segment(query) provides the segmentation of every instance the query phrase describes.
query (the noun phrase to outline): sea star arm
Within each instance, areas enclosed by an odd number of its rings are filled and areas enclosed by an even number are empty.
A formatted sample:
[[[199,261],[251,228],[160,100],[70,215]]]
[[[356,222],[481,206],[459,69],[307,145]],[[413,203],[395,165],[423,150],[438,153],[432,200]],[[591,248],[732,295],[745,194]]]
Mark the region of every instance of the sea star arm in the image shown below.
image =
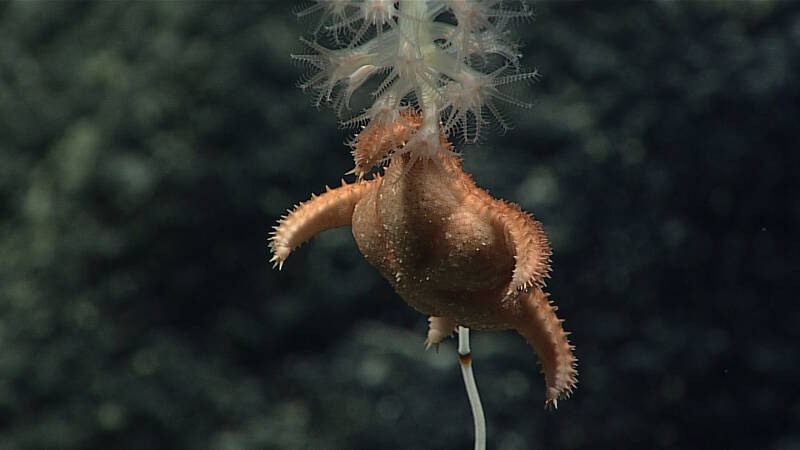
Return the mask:
[[[519,295],[520,312],[515,327],[534,349],[541,363],[546,383],[545,407],[557,408],[558,400],[569,396],[577,383],[577,361],[572,352],[574,348],[568,341],[569,332],[565,332],[562,325],[563,321],[556,316],[557,307],[548,299],[549,295],[544,292],[540,288],[536,287]]]
[[[332,189],[326,186],[326,192],[318,196],[313,194],[311,199],[298,205],[286,215],[281,218],[271,234],[269,242],[270,248],[273,255],[270,261],[280,269],[285,261],[293,250],[315,235],[326,230],[351,224],[353,212],[356,204],[368,191],[376,186],[380,179],[376,178],[371,180],[348,184],[342,179],[342,186]]]
[[[410,110],[405,110],[397,114],[397,119],[387,123],[381,120],[373,120],[360,132],[352,143],[353,149],[352,154],[354,158],[355,166],[349,173],[355,174],[360,180],[370,171],[372,167],[383,163],[392,151],[405,145],[413,131],[419,128],[422,120],[419,114]]]
[[[469,193],[462,200],[467,209],[478,212],[482,219],[491,224],[499,234],[504,236],[509,251],[514,259],[514,268],[506,293],[507,297],[513,296],[534,286],[541,288],[545,286],[545,278],[549,278],[551,249],[542,224],[534,219],[529,213],[522,211],[518,205],[491,197],[485,190],[476,187],[470,176],[462,172],[460,176],[463,185]]]
[[[443,316],[429,316],[429,328],[426,341],[426,350],[433,346],[438,350],[439,343],[446,338],[452,335],[457,325],[455,321]]]
[[[515,261],[512,277],[506,295],[511,296],[517,292],[526,291],[534,286],[541,288],[545,286],[545,278],[549,278],[550,266],[550,258],[552,251],[542,225],[529,214],[521,210],[517,205],[498,200],[498,207],[492,209],[494,221],[500,225],[505,234],[507,243],[512,251]]]

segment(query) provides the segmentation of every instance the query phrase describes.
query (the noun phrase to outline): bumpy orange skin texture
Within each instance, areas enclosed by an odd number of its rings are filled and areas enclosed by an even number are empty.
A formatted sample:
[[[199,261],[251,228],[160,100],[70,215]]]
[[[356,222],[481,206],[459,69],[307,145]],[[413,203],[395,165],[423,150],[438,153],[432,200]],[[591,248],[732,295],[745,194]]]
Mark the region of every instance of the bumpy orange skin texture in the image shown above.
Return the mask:
[[[399,118],[391,127],[385,126],[368,126],[357,136],[352,154],[354,158],[355,166],[352,172],[360,179],[370,171],[373,166],[383,164],[392,148],[402,144],[408,140],[412,132],[419,128],[422,123],[422,119],[420,115],[410,110],[404,110],[399,114]]]
[[[411,307],[431,317],[427,345],[437,345],[459,325],[478,330],[516,329],[528,342],[539,356],[546,382],[546,406],[557,407],[557,401],[572,392],[577,380],[576,359],[555,308],[544,291],[544,278],[548,276],[551,251],[542,226],[517,206],[494,198],[476,185],[455,157],[441,153],[436,161],[418,161],[409,168],[409,154],[393,158],[382,176],[332,189],[301,204],[279,222],[270,241],[274,262],[281,266],[291,251],[318,232],[349,224],[362,255],[392,284],[396,291]],[[370,141],[368,149],[362,149],[361,160],[373,160],[386,149]],[[403,130],[394,129],[394,137],[405,137]],[[363,133],[377,133],[367,127]]]

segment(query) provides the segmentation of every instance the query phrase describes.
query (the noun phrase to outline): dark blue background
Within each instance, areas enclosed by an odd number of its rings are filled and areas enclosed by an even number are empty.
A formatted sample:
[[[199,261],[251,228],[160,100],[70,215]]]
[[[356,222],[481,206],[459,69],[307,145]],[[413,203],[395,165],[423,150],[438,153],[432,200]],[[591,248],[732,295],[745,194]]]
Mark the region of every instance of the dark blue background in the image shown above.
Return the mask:
[[[285,209],[337,182],[353,165],[332,111],[315,109],[295,85],[303,70],[290,62],[289,53],[303,51],[298,39],[314,22],[297,22],[290,4],[253,2],[15,2],[0,3],[0,449],[471,448],[472,424],[452,341],[445,342],[440,353],[424,352],[425,318],[410,310],[359,254],[348,229],[330,231],[295,252],[279,274],[267,262],[267,232]],[[554,247],[554,272],[549,287],[576,345],[581,370],[578,390],[553,413],[542,409],[544,384],[532,351],[515,333],[473,333],[473,358],[488,420],[491,449],[800,449],[800,309],[798,305],[798,118],[800,114],[800,9],[795,2],[703,2],[535,2],[536,22],[517,25],[526,67],[539,69],[544,78],[518,94],[536,103],[533,110],[506,109],[515,129],[504,135],[493,133],[480,145],[458,147],[478,184],[532,212],[546,226]]]

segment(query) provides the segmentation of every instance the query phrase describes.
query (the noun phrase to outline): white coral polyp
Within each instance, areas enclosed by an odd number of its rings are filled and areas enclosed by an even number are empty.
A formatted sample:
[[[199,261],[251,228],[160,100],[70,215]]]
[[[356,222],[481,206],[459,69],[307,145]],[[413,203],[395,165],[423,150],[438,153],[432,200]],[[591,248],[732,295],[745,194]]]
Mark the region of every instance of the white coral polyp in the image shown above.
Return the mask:
[[[396,17],[395,0],[365,0],[361,6],[361,12],[364,18],[365,23],[374,26],[381,28],[386,25],[390,25],[394,18]]]
[[[534,78],[535,72],[520,72],[518,46],[509,38],[508,27],[514,20],[530,17],[531,13],[523,2],[512,3],[496,0],[357,0],[331,2],[322,0],[299,14],[304,15],[320,12],[323,16],[314,34],[327,34],[337,48],[324,47],[318,40],[305,42],[315,53],[292,57],[312,65],[313,72],[301,86],[315,92],[315,102],[330,104],[341,114],[350,109],[351,97],[372,77],[383,73],[385,77],[372,92],[376,104],[342,123],[349,125],[365,125],[371,120],[386,121],[399,116],[399,110],[411,106],[422,114],[423,124],[402,149],[395,149],[394,155],[410,153],[415,157],[428,159],[442,151],[452,152],[440,143],[439,132],[452,136],[459,132],[464,141],[476,141],[489,118],[495,118],[503,128],[509,127],[493,100],[497,99],[523,107],[530,105],[502,91],[498,87],[514,82]]]

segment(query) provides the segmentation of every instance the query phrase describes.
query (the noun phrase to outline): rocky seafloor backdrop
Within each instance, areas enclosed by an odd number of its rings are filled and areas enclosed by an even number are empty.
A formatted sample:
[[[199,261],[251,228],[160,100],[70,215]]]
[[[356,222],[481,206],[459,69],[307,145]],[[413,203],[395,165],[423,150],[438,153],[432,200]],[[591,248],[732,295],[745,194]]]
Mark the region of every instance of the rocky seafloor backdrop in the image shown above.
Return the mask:
[[[0,3],[0,449],[471,449],[472,423],[451,339],[438,353],[424,352],[425,318],[409,309],[361,257],[348,230],[329,231],[294,253],[280,274],[267,263],[267,232],[286,208],[337,181],[353,165],[333,112],[315,109],[295,84],[303,70],[290,62],[289,53],[303,51],[298,37],[314,23],[297,21],[288,2],[72,2],[18,1]],[[800,449],[800,287],[798,119],[800,115],[800,2],[686,2],[535,2],[536,21],[516,26],[528,67],[539,69],[544,77],[521,94],[535,101],[533,110],[506,109],[515,128],[504,135],[492,132],[480,146],[462,146],[466,168],[493,194],[517,202],[544,223],[554,246],[554,271],[549,286],[581,359],[579,390],[554,413],[542,410],[544,384],[533,353],[515,333],[473,333],[474,365],[488,420],[490,449]]]

